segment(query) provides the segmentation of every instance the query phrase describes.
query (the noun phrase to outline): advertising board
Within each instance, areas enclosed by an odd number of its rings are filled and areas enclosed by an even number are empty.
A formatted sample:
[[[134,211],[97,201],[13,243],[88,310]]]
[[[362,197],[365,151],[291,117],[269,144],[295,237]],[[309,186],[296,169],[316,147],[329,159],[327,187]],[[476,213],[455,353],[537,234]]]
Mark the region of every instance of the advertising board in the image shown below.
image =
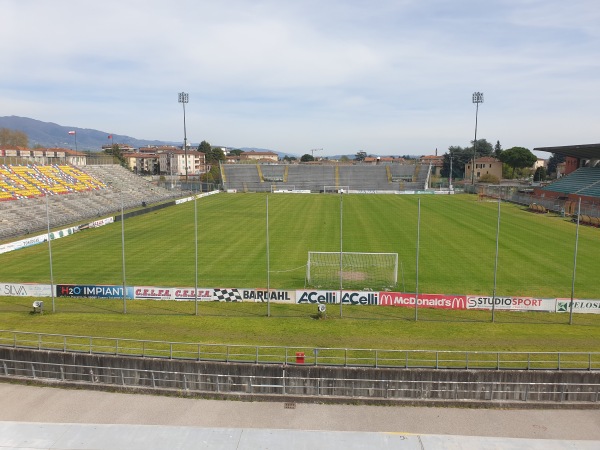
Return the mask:
[[[48,234],[42,234],[44,235],[39,235],[24,239],[0,245],[0,254],[39,244],[47,241]]]
[[[258,302],[262,302],[291,303],[296,303],[296,291],[290,290],[278,290],[256,289],[240,289],[243,301]]]
[[[466,296],[462,295],[427,294],[419,294],[418,297],[413,293],[387,292],[379,292],[379,304],[383,306],[415,307],[415,302],[418,307],[441,309],[461,310],[466,309],[467,305]]]
[[[91,222],[87,224],[80,225],[79,228],[81,230],[88,228],[97,228],[114,222],[114,217],[106,217],[108,218],[101,219]]]
[[[196,297],[200,301],[213,300],[213,289],[199,288],[198,287],[197,294],[193,288],[167,287],[141,286],[134,286],[134,299],[162,300],[189,301],[195,301]]]
[[[59,297],[94,298],[123,298],[123,286],[117,285],[86,285],[64,284],[56,284],[56,296]],[[133,298],[133,287],[127,287],[125,293],[125,298]]]
[[[301,304],[332,304],[339,303],[339,291],[313,290],[296,290],[296,303]]]
[[[0,254],[5,253],[27,247],[40,244],[46,242],[48,238],[48,233],[43,234],[12,242],[5,244],[0,245]],[[80,227],[76,226],[77,227],[71,227],[56,231],[50,233],[50,238],[53,240],[61,238],[67,236],[79,231]]]
[[[0,296],[14,296],[37,297],[52,297],[51,285],[28,283],[0,283]]]
[[[342,296],[341,300],[343,305],[378,305],[380,293],[379,292],[359,291],[342,291]]]
[[[585,313],[600,314],[600,300],[574,300],[573,303],[573,309],[572,307],[574,313]],[[570,313],[571,309],[571,299],[558,298],[556,301],[556,312],[565,312]]]
[[[551,312],[555,311],[556,299],[544,299],[528,297],[495,297],[492,302],[492,297],[480,296],[474,296],[472,295],[467,297],[467,309],[480,309],[491,310],[493,305],[494,309],[503,310],[537,311],[544,311]]]

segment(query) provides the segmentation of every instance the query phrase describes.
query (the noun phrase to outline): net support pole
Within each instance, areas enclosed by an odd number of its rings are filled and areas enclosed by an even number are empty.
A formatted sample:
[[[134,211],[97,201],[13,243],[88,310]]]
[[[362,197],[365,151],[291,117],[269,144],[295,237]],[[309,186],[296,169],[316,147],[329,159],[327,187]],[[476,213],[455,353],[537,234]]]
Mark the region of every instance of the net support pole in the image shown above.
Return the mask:
[[[122,257],[122,278],[123,286],[122,284],[123,293],[122,291],[123,297],[123,314],[127,314],[126,291],[126,276],[125,253],[125,241],[124,218],[124,201],[122,188],[120,192],[121,202],[121,223]]]
[[[46,200],[46,204],[47,226],[47,235],[49,255],[50,273],[50,284],[52,303],[52,312],[55,313],[55,298],[54,291],[53,268],[52,251],[51,242],[50,227],[49,208],[49,204],[48,193],[45,194]]]
[[[497,224],[496,242],[495,257],[495,261],[493,283],[492,308],[492,322],[495,322],[495,303],[497,283],[498,256],[499,250],[499,239],[500,225],[501,203],[501,199],[498,195],[498,201]]]
[[[195,302],[195,315],[198,316],[198,232],[197,209],[197,194],[194,197],[194,227],[195,249],[195,290],[194,288],[195,296],[194,295]]]
[[[579,228],[580,220],[581,200],[580,196],[578,203],[576,234],[574,254],[573,271],[572,277],[571,296],[570,308],[569,321],[570,326],[573,321],[573,312],[574,296],[575,286],[576,272],[577,260],[578,246]]]
[[[421,210],[421,200],[419,197],[418,202],[418,209],[417,232],[416,255],[416,263],[415,296],[415,321],[419,320],[418,319],[418,306],[419,284],[419,261],[420,239],[420,232]]]
[[[340,318],[342,318],[343,314],[342,296],[343,286],[343,195],[340,191],[340,265],[339,269],[340,275],[339,280],[340,296],[339,294],[340,308]]]
[[[267,316],[270,317],[270,257],[269,234],[269,197],[267,193],[266,200],[266,246],[267,280]]]

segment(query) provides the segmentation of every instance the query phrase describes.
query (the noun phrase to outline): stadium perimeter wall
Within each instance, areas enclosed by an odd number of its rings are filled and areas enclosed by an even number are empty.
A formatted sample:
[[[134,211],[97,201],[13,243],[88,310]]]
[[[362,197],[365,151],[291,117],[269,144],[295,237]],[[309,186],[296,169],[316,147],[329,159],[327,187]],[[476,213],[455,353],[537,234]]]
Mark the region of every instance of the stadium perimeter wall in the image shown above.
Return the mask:
[[[590,371],[422,369],[395,369],[364,367],[309,366],[302,364],[263,364],[175,360],[143,357],[129,357],[0,347],[0,379],[11,380],[33,379],[42,382],[52,380],[59,384],[97,389],[121,389],[146,392],[254,400],[342,402],[384,403],[389,404],[406,403],[417,404],[441,402],[445,405],[452,401],[461,406],[496,402],[496,406],[533,407],[541,405],[545,408],[581,407],[582,402],[588,402],[587,408],[599,408],[600,371]]]

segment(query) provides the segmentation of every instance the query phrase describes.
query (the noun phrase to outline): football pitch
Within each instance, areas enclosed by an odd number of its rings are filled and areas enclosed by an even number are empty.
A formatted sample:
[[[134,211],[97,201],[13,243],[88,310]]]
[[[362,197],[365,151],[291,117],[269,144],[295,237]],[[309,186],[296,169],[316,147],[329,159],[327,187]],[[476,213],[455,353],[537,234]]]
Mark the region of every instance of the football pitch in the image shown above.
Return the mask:
[[[397,291],[415,292],[418,280],[418,291],[422,293],[491,295],[494,285],[494,271],[496,263],[497,202],[479,202],[476,196],[464,195],[445,196],[272,194],[240,194],[220,194],[161,210],[125,220],[123,235],[120,222],[99,228],[82,231],[66,238],[52,241],[52,275],[55,284],[123,284],[123,253],[127,285],[194,286],[197,277],[199,287],[304,289],[308,251],[399,253]],[[517,205],[503,203],[501,207],[497,265],[496,292],[498,296],[527,296],[543,298],[570,298],[572,288],[576,226],[566,218],[534,214]],[[0,255],[0,281],[49,283],[50,279],[49,248],[44,244]],[[580,227],[574,293],[576,298],[598,298],[597,258],[600,253],[600,232],[596,228]]]
[[[196,272],[196,234],[193,226],[197,221],[198,287],[303,289],[308,251],[353,252],[390,252],[399,254],[398,291],[414,292],[417,280],[417,243],[419,250],[419,293],[472,294],[492,295],[498,218],[496,202],[481,202],[474,196],[330,195],[270,194],[220,194],[125,220],[123,235],[120,222],[52,241],[52,268],[54,284],[123,284],[122,239],[124,235],[126,285],[194,287]],[[447,311],[421,308],[417,323],[412,308],[356,306],[344,307],[344,320],[338,320],[337,305],[328,305],[328,320],[314,320],[315,306],[271,304],[272,317],[268,318],[265,304],[200,302],[198,316],[194,316],[194,302],[129,301],[124,315],[120,300],[76,299],[57,299],[57,314],[31,315],[31,298],[0,297],[0,314],[4,329],[64,334],[187,342],[365,348],[509,350],[514,351],[600,351],[599,315],[578,314],[573,326],[568,325],[568,314],[497,311],[495,324],[490,324],[490,311]],[[571,297],[576,226],[566,218],[533,214],[518,205],[502,203],[498,251],[497,295],[552,297]],[[0,255],[0,282],[50,282],[49,247],[44,244]],[[600,253],[600,230],[580,226],[574,296],[578,298],[598,298],[597,257]]]

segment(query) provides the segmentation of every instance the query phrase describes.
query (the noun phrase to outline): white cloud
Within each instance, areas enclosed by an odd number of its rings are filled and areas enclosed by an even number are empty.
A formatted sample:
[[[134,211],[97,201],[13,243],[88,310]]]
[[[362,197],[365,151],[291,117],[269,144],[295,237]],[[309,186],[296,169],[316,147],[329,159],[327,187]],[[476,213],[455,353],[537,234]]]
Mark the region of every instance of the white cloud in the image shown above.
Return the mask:
[[[597,142],[600,49],[599,10],[595,0],[499,0],[484,2],[469,0],[450,2],[444,0],[289,2],[239,0],[207,3],[190,0],[106,0],[102,2],[4,0],[0,44],[4,70],[0,71],[0,115],[19,115],[149,139],[178,140],[181,135],[181,110],[175,94],[183,89],[190,94],[188,131],[195,141],[206,139],[222,145],[268,147],[299,153],[322,146],[326,155],[363,149],[371,153],[418,153],[470,143],[474,123],[474,107],[469,99],[473,91],[483,91],[487,98],[480,111],[480,137],[528,147]]]

